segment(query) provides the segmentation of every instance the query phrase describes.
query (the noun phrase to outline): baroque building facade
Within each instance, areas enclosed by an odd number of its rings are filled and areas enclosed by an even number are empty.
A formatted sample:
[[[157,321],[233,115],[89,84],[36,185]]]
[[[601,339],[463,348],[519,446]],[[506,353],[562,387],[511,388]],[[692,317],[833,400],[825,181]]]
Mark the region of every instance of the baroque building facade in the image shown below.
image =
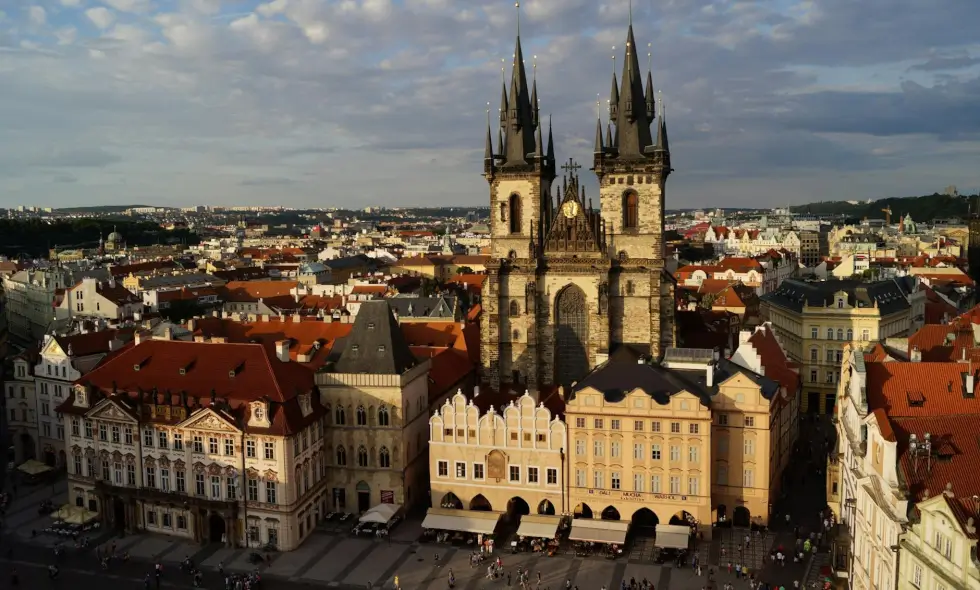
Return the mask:
[[[315,389],[312,373],[301,366],[272,359],[262,345],[148,340],[127,348],[75,383],[57,412],[65,414],[69,503],[98,512],[104,524],[120,532],[146,531],[229,545],[258,547],[269,544],[283,550],[295,549],[312,531],[326,507],[325,457],[322,452],[325,410]]]
[[[545,144],[536,80],[528,84],[519,36],[516,43],[510,85],[502,85],[500,128],[495,147],[491,128],[487,129],[483,172],[490,186],[491,242],[481,322],[482,378],[494,389],[531,390],[555,385],[571,386],[622,345],[632,345],[655,357],[674,343],[673,300],[674,282],[664,267],[663,220],[665,183],[672,169],[665,121],[661,106],[660,118],[649,72],[644,87],[631,23],[626,38],[626,56],[620,81],[613,75],[608,127],[597,121],[593,168],[600,185],[598,209],[586,196],[577,176],[580,166],[569,160],[561,187],[553,186],[558,173],[550,124]]]

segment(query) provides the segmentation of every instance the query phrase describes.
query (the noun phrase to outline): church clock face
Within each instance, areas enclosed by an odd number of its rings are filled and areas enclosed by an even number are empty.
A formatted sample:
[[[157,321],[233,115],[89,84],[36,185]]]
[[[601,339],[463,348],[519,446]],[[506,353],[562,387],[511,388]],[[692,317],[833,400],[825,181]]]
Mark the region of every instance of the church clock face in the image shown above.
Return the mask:
[[[578,203],[574,201],[567,201],[562,207],[562,212],[566,217],[570,219],[575,217],[579,212],[580,207]]]

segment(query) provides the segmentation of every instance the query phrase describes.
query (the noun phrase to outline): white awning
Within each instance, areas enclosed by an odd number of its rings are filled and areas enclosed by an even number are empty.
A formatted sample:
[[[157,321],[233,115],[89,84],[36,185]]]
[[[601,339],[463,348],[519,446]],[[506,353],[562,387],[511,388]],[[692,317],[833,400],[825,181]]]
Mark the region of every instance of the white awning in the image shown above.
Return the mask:
[[[560,517],[556,516],[540,515],[526,515],[522,516],[519,528],[517,532],[518,536],[547,539],[554,539],[560,522]]]
[[[586,519],[576,519],[572,521],[572,526],[569,536],[569,540],[575,541],[592,542],[612,544],[624,544],[630,523],[625,521],[621,521]]]
[[[473,533],[492,534],[502,513],[498,512],[430,508],[422,524],[422,529],[429,529]]]
[[[369,522],[383,524],[389,522],[401,508],[401,505],[389,504],[379,504],[366,512],[359,520],[359,522]]]
[[[656,546],[661,548],[678,549],[688,549],[690,540],[690,527],[686,526],[663,524],[658,524],[656,528]]]

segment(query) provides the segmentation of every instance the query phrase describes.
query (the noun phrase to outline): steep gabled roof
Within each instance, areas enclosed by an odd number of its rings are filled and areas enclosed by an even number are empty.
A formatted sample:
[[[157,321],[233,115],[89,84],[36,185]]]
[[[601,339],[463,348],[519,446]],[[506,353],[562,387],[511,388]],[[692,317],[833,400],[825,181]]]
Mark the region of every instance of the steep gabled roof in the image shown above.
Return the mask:
[[[416,365],[417,361],[412,353],[386,300],[362,302],[352,329],[346,340],[344,349],[334,368],[337,373],[400,375]]]

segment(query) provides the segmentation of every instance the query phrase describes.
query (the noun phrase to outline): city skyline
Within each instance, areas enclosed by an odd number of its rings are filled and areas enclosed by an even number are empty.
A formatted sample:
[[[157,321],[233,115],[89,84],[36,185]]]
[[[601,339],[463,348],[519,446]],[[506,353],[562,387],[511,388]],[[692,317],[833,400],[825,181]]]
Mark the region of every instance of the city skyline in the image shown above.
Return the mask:
[[[489,198],[480,172],[488,104],[496,123],[502,64],[509,76],[517,19],[513,1],[481,0],[458,10],[450,0],[381,0],[233,2],[214,0],[48,0],[9,9],[0,18],[1,123],[9,138],[0,149],[0,205],[65,206],[138,203],[163,206],[281,204],[288,207],[485,205]],[[763,5],[685,0],[663,3],[635,0],[632,14],[643,68],[652,63],[654,85],[665,97],[675,173],[667,191],[667,206],[769,206],[831,198],[858,199],[927,194],[949,184],[971,185],[979,119],[970,105],[980,82],[967,22],[980,13],[980,6],[958,0],[941,12],[917,4],[886,11],[838,0],[780,0]],[[604,124],[614,54],[620,68],[629,9],[628,1],[530,0],[521,5],[521,36],[529,75],[537,71],[542,116],[552,115],[559,159],[591,160],[597,102]],[[582,174],[591,195],[596,195],[592,174]]]

